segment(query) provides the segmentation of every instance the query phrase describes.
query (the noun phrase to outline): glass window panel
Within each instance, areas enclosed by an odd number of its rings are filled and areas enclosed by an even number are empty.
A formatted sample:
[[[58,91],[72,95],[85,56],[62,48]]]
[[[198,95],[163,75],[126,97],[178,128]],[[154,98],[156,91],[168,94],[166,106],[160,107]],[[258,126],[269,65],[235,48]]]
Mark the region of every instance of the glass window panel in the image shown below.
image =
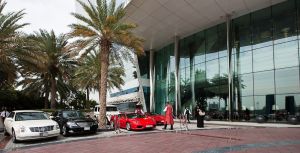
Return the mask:
[[[255,72],[260,71],[273,69],[274,68],[273,63],[273,46],[269,46],[269,47],[260,48],[260,49],[253,50],[253,71]]]
[[[227,56],[227,41],[226,24],[224,23],[225,24],[220,24],[218,27],[218,43],[219,57],[223,57]]]
[[[239,78],[239,82],[238,86],[241,92],[241,96],[244,96],[253,95],[253,78],[252,74],[246,74],[244,75],[240,75]]]
[[[202,83],[200,82],[205,82],[206,76],[205,63],[201,63],[203,64],[199,64],[195,65],[195,74],[194,72],[195,76],[195,84]]]
[[[211,60],[213,61],[208,61],[206,64],[207,68],[206,69],[206,74],[207,80],[211,82],[211,84],[214,79],[218,79],[219,77],[219,65],[218,60]]]
[[[215,41],[211,41],[206,43],[206,61],[207,61],[218,58],[218,44],[216,40]]]
[[[237,61],[237,73],[240,74],[248,73],[252,72],[252,52],[250,51],[251,52],[246,52],[235,54]]]
[[[206,40],[209,42],[215,42],[217,40],[218,36],[218,26],[213,26],[215,27],[212,27],[206,30]]]
[[[275,96],[272,94],[264,96],[254,96],[255,104],[255,110],[256,114],[262,115],[266,115],[274,113],[274,110],[273,112],[272,108],[275,103]]]
[[[241,119],[246,120],[254,120],[255,117],[254,112],[255,109],[253,99],[254,101],[253,96],[248,96],[246,97],[241,97]]]
[[[205,62],[205,37],[204,32],[201,32],[197,33],[195,37],[196,43],[196,52],[194,56],[194,63],[196,64],[200,63]]]
[[[291,68],[275,70],[276,89],[276,91],[277,94],[288,93],[295,93],[300,92],[299,83],[299,67],[294,67],[296,68]]]
[[[227,77],[228,75],[227,76],[228,72],[228,64],[226,56],[225,58],[221,58],[219,59],[220,63],[220,76]]]
[[[267,72],[262,72],[254,73],[254,94],[257,95],[261,95],[274,94],[274,71],[265,71]]]
[[[208,106],[207,110],[210,112],[214,112],[218,110],[219,110],[219,97],[215,97],[211,98],[207,98],[207,108]]]
[[[284,43],[275,45],[274,48],[275,67],[276,68],[283,68],[287,67],[296,66],[298,65],[298,41],[292,41],[290,42]]]
[[[278,110],[280,114],[277,115],[282,115],[284,116],[288,114],[295,115],[300,114],[300,95],[298,94],[286,94],[282,95],[276,95],[276,107],[275,105],[276,110]]]
[[[295,1],[290,0],[276,5],[272,7],[272,12],[274,27],[274,37],[275,43],[277,43],[287,41],[294,40],[298,37],[296,37],[297,34],[296,29],[296,12]]]
[[[241,97],[241,102],[242,110],[246,110],[247,109],[251,111],[254,111],[254,107],[255,109],[253,101],[253,96],[248,96],[246,97]]]
[[[252,24],[253,32],[253,49],[267,46],[272,45],[272,27],[271,12],[271,8],[269,7],[255,12],[252,14],[252,18],[253,26]]]
[[[252,36],[251,30],[250,13],[249,15],[245,15],[240,17],[236,19],[234,19],[233,24],[233,28],[234,36],[233,34],[234,40],[234,45],[235,50],[241,52],[251,50],[252,46],[251,45],[251,34]]]

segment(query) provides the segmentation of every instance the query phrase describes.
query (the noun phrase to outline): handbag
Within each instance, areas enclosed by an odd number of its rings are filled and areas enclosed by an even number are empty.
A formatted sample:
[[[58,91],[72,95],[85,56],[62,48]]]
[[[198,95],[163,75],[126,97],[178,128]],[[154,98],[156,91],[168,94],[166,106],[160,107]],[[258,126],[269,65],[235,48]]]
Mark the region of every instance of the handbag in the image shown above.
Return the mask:
[[[201,110],[199,110],[199,115],[201,116],[205,116],[205,112]]]

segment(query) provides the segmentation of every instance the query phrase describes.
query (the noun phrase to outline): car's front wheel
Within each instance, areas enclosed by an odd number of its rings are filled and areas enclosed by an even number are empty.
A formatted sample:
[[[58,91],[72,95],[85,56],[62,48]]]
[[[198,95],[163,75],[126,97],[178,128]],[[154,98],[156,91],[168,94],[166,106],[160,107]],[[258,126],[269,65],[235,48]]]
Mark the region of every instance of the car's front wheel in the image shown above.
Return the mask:
[[[126,128],[129,132],[131,130],[131,126],[129,122],[127,123],[126,124]]]
[[[13,143],[17,143],[18,142],[15,131],[14,130],[13,128],[12,130],[12,135]]]
[[[4,126],[4,134],[5,136],[9,136],[9,134]]]
[[[61,131],[62,135],[64,136],[68,136],[68,134],[67,130],[66,125],[63,125]]]

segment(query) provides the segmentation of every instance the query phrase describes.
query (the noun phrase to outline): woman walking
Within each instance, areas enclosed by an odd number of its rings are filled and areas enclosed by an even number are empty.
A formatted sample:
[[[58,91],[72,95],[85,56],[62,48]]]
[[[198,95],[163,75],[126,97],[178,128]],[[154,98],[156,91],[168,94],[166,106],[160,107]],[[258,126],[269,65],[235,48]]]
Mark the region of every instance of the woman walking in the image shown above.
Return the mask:
[[[196,108],[195,115],[197,119],[197,127],[199,128],[203,128],[204,126],[204,119],[205,113],[203,108],[203,111],[199,105],[197,105]]]

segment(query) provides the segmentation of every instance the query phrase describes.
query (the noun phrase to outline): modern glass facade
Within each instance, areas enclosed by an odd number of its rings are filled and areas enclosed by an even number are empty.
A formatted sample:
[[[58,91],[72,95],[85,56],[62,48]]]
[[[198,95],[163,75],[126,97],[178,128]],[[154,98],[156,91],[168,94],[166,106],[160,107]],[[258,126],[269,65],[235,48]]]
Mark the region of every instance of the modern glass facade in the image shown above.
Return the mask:
[[[224,119],[228,118],[228,90],[228,55],[230,55],[231,61],[232,77],[233,83],[231,84],[232,88],[231,111],[233,120],[252,120],[258,115],[263,115],[274,121],[283,121],[290,115],[299,115],[300,109],[299,58],[300,0],[289,0],[288,1],[241,16],[230,21],[230,34],[229,38],[230,46],[230,53],[227,52],[227,37],[226,24],[222,23],[199,32],[185,38],[179,40],[179,69],[178,69],[180,89],[180,100],[181,108],[177,112],[181,112],[186,106],[192,108],[204,97],[207,101],[207,105],[206,110],[213,119]],[[155,111],[161,113],[164,105],[166,101],[175,102],[175,61],[174,44],[170,44],[155,53],[154,65],[155,69]]]

